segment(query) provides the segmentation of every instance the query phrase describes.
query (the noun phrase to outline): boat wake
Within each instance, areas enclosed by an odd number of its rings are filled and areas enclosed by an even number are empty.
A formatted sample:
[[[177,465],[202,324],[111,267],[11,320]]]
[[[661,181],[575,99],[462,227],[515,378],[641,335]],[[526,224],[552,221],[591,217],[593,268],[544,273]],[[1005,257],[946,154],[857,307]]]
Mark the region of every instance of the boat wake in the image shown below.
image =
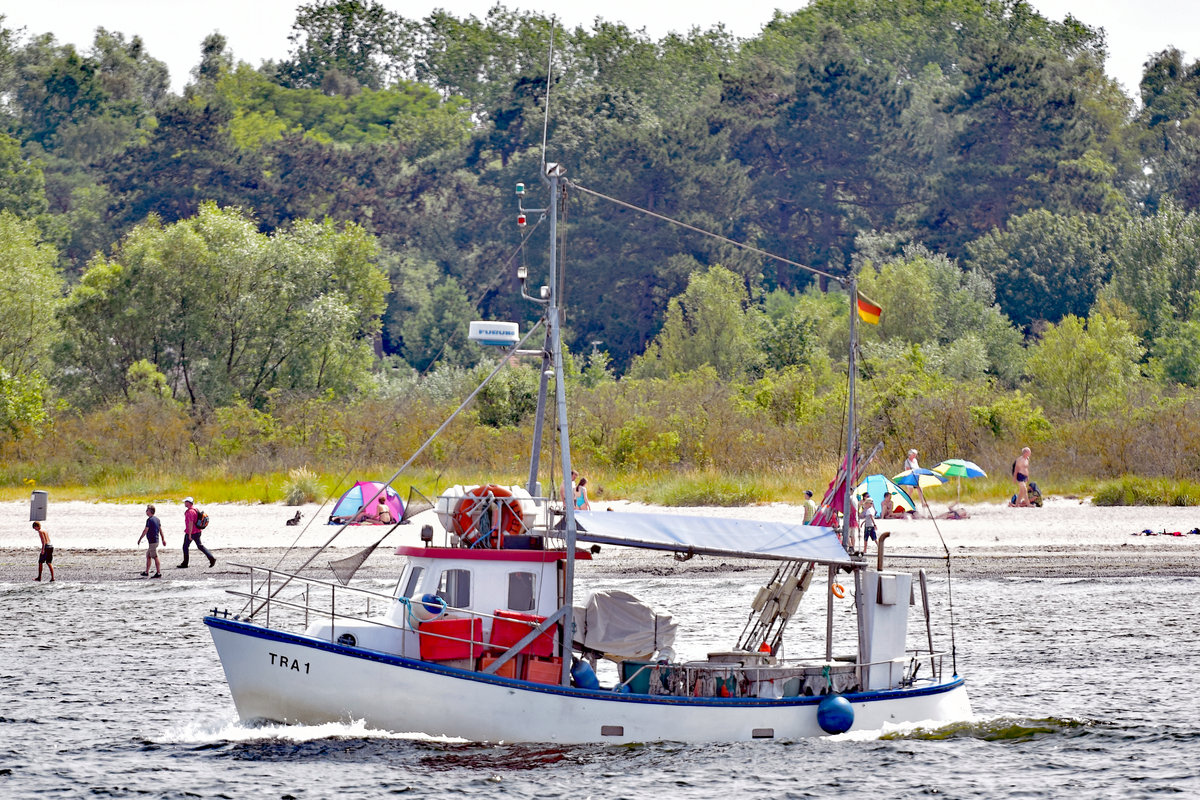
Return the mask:
[[[1027,741],[1065,734],[1069,735],[1099,725],[1098,721],[1075,717],[1067,718],[1052,717],[1040,718],[1013,717],[1007,714],[987,717],[975,717],[969,720],[933,726],[919,723],[888,728],[875,738],[883,740],[924,740],[975,739],[992,742],[1013,741]]]
[[[246,723],[238,721],[200,722],[185,724],[171,734],[175,743],[202,746],[221,746],[231,744],[273,742],[298,744],[328,740],[377,740],[414,741],[444,744],[460,744],[466,741],[458,738],[433,736],[417,733],[397,733],[368,727],[362,719],[346,723],[340,722],[315,725],[285,725],[273,723]]]

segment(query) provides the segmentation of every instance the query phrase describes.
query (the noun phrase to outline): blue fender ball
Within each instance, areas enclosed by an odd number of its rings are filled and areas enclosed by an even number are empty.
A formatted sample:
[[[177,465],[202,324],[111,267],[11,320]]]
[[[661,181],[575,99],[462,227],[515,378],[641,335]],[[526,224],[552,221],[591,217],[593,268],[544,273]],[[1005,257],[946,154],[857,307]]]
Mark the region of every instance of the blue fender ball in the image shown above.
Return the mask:
[[[852,727],[854,720],[854,711],[851,703],[840,695],[829,695],[820,702],[817,713],[817,721],[822,730],[830,734],[838,734],[846,732]]]
[[[433,617],[439,616],[446,609],[446,604],[440,597],[435,594],[425,594],[420,597],[419,602],[426,613]]]

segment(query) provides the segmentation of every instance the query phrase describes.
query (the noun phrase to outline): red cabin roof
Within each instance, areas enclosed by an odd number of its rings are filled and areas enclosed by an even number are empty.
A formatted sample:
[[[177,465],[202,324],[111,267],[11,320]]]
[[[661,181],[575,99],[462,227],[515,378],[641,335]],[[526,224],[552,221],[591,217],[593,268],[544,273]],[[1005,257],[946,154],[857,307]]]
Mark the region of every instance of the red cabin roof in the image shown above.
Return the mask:
[[[517,561],[543,563],[556,561],[566,558],[566,550],[501,549],[401,546],[396,549],[395,554],[410,557],[491,561]],[[576,549],[575,560],[591,560],[591,553],[585,550]]]

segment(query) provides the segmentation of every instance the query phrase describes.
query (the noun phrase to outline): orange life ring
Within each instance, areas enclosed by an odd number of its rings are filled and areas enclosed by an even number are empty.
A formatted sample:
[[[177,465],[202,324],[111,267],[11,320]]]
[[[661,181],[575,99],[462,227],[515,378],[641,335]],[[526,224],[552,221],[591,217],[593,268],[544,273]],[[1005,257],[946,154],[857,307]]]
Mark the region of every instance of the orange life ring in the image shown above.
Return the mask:
[[[470,546],[477,543],[485,532],[478,529],[477,522],[482,509],[476,506],[482,506],[490,500],[495,500],[493,513],[499,513],[499,521],[493,519],[493,530],[499,530],[504,535],[513,535],[522,533],[524,529],[523,516],[519,500],[514,499],[510,490],[494,484],[489,484],[469,489],[457,505],[453,515],[453,532],[461,537],[464,544]]]
[[[844,598],[844,588],[840,584],[834,583],[831,588],[832,593],[835,597],[839,598]]]

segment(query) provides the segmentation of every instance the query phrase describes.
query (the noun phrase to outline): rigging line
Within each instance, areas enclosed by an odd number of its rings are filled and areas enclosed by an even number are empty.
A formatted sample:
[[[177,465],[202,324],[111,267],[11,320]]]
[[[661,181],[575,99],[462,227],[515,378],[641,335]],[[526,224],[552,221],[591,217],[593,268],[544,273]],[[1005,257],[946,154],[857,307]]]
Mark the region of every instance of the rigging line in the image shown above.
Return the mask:
[[[552,16],[550,22],[550,37],[547,70],[545,102],[541,158],[542,172],[545,173],[547,141],[549,110],[550,106],[550,91],[552,80],[552,69],[554,50],[554,37],[556,26],[556,17]]]
[[[488,383],[508,365],[510,357],[525,344],[542,325],[540,320],[517,344],[505,352],[489,375],[480,383],[450,416],[446,418],[438,428],[384,484],[384,491],[394,483],[399,477],[450,424],[462,411],[468,407]],[[259,607],[260,609],[288,585],[291,579],[308,566],[333,543],[333,541],[350,526],[344,523],[329,539],[298,568],[281,583]],[[258,613],[258,608],[251,611],[252,616]]]
[[[296,547],[299,541],[307,532],[315,520],[319,518],[323,509],[329,502],[328,497],[319,507],[310,518],[309,522],[305,524],[293,541],[280,556],[275,565],[272,569],[278,570],[285,560]],[[343,483],[350,475],[353,470],[351,466],[334,485],[334,492],[338,492]]]
[[[947,597],[950,621],[952,668],[957,676],[955,629],[955,619],[952,594],[951,554],[938,525],[935,517],[930,510],[926,499],[925,506],[944,549],[947,573]]]
[[[726,237],[612,197],[570,181],[564,182],[582,192],[670,223],[748,251],[835,281],[842,287],[847,287],[847,278],[807,265],[796,262],[753,246],[730,239]]]

